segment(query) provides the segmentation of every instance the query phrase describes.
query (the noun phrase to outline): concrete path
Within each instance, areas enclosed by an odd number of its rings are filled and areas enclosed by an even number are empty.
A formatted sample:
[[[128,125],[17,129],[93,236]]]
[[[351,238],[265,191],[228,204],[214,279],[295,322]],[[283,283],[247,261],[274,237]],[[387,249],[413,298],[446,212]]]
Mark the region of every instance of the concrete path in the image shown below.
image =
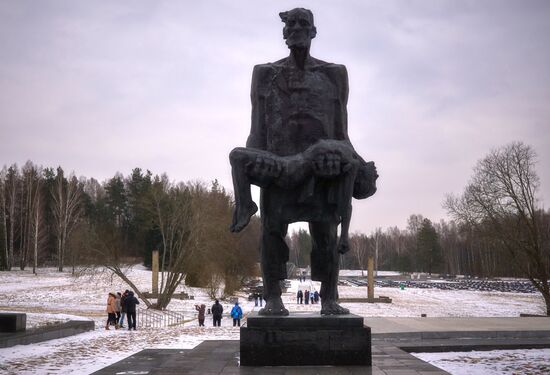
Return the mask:
[[[364,324],[372,328],[372,367],[322,366],[284,367],[239,367],[239,341],[205,341],[193,350],[145,350],[94,373],[98,375],[112,375],[125,373],[156,374],[268,374],[279,375],[302,374],[343,374],[398,375],[442,375],[446,372],[413,356],[409,352],[460,351],[523,348],[550,348],[550,318],[544,317],[534,318],[366,318]]]
[[[541,337],[550,336],[550,317],[492,317],[474,318],[470,317],[464,318],[459,317],[451,318],[446,317],[430,318],[402,318],[393,317],[385,318],[378,317],[374,318],[364,318],[365,325],[371,327],[371,333],[376,334],[407,333],[430,332],[486,332],[488,333],[496,331],[519,332],[527,332],[538,333]]]

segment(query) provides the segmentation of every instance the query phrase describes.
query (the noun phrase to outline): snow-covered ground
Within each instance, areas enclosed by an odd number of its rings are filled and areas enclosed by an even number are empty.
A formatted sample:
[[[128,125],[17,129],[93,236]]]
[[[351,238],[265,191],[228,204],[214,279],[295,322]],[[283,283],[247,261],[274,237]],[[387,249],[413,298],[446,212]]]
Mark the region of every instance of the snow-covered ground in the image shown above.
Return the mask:
[[[205,303],[209,308],[212,303],[205,291],[199,288],[183,287],[179,290],[195,296],[195,300],[173,300],[169,306],[170,310],[183,312],[188,322],[181,326],[165,328],[144,328],[138,327],[138,331],[112,330],[106,331],[104,327],[106,318],[105,307],[108,292],[124,291],[129,288],[120,279],[104,274],[74,278],[70,273],[59,273],[52,269],[40,269],[36,276],[29,271],[0,272],[0,310],[27,312],[27,327],[36,327],[44,324],[71,319],[93,319],[96,323],[96,330],[87,333],[37,344],[0,349],[0,373],[13,374],[66,374],[71,373],[88,374],[128,356],[145,348],[192,348],[206,339],[239,339],[239,329],[231,327],[231,319],[225,314],[220,328],[211,327],[211,321],[207,315],[206,327],[199,327],[196,318],[195,304]],[[444,291],[435,289],[393,288],[377,288],[374,293],[392,298],[392,304],[368,304],[364,303],[342,304],[356,314],[363,316],[388,316],[417,317],[424,313],[431,317],[472,316],[517,316],[521,313],[541,314],[545,311],[543,301],[539,294],[525,294],[469,291]],[[304,284],[292,279],[291,288],[282,296],[289,311],[320,311],[320,305],[297,305],[295,296],[298,289],[319,290],[320,283],[308,281]],[[143,290],[150,290],[151,272],[139,267],[135,267],[127,272],[136,285]],[[367,287],[343,286],[339,288],[341,297],[366,297]],[[238,296],[245,315],[258,308],[242,294]],[[224,302],[224,313],[228,314],[232,304]]]
[[[474,374],[487,375],[523,374],[536,375],[545,375],[550,374],[550,349],[533,349],[531,350],[504,350],[438,353],[412,353],[413,355],[438,367],[454,375],[470,375]]]

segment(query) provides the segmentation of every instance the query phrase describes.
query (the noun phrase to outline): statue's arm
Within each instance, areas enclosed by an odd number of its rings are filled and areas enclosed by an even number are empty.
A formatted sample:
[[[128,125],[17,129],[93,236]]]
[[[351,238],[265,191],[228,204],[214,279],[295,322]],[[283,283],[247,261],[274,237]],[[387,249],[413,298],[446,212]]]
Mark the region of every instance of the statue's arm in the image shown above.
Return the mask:
[[[348,73],[346,67],[343,65],[334,64],[332,71],[333,78],[336,83],[338,91],[338,102],[335,115],[335,133],[334,135],[335,139],[347,141],[351,145],[348,134],[348,126],[347,122],[348,118],[347,113],[347,105],[349,93]]]
[[[335,138],[346,141],[350,146],[353,149],[348,133],[347,118],[347,104],[349,93],[349,84],[347,70],[344,65],[335,65],[334,74],[338,89],[339,103],[336,110],[335,123]],[[354,183],[354,187],[353,196],[357,199],[363,199],[373,195],[376,191],[376,180],[378,176],[375,166],[373,162],[366,162],[358,153],[353,151],[360,162],[360,167]]]
[[[268,72],[268,68],[264,65],[256,65],[253,70],[251,90],[251,102],[252,106],[251,127],[250,133],[245,147],[266,150],[267,146],[266,126],[265,121],[264,105],[265,99],[262,88],[264,88],[265,83],[265,78]]]

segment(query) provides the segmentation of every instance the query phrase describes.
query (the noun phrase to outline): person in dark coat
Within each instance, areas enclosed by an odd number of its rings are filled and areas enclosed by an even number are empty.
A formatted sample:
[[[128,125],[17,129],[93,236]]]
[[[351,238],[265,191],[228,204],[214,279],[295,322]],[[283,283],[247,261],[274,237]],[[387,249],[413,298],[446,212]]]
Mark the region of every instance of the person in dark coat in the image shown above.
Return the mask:
[[[205,304],[201,304],[199,307],[199,305],[195,305],[195,308],[198,312],[198,318],[199,326],[204,326],[205,316],[205,312],[206,308]]]
[[[221,305],[217,299],[216,299],[214,304],[211,309],[213,316],[213,326],[221,326],[221,322],[223,310],[223,306]]]
[[[319,301],[319,295],[318,291],[315,291],[314,294],[314,299],[315,303],[318,303]]]
[[[134,295],[133,291],[129,291],[124,301],[127,316],[128,326],[128,330],[132,329],[136,330],[136,305],[140,303]]]
[[[306,290],[304,294],[304,300],[305,304],[309,304],[309,299],[310,291],[308,290]]]
[[[303,292],[300,288],[300,290],[298,290],[297,295],[297,304],[302,304],[303,302]]]

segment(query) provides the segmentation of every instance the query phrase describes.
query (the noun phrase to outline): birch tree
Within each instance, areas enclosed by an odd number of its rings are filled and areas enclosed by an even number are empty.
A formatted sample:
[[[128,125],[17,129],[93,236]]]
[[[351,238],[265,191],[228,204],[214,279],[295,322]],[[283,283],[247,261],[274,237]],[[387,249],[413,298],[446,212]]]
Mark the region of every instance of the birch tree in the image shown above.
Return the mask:
[[[364,276],[364,268],[365,260],[368,254],[369,244],[368,237],[364,234],[355,232],[350,237],[350,243],[351,251],[355,258],[361,270],[361,275]]]
[[[57,241],[57,249],[58,271],[62,273],[64,265],[64,259],[66,252],[66,245],[71,234],[82,212],[81,208],[82,188],[77,179],[74,175],[69,177],[69,179],[65,179],[63,170],[58,166],[56,179],[51,192],[53,215],[55,222],[54,228]]]
[[[0,270],[10,270],[11,266],[10,262],[9,253],[8,239],[7,224],[6,212],[7,208],[6,201],[6,169],[4,166],[0,172],[0,214],[1,218],[0,223],[2,226],[1,230],[2,240],[2,254],[0,266]]]
[[[14,256],[16,229],[16,222],[17,224],[16,215],[17,191],[19,175],[18,167],[14,164],[8,168],[5,181],[5,191],[7,202],[7,218],[6,225],[10,228],[7,232],[8,241],[7,243],[8,247],[7,270],[11,270],[15,261]]]
[[[39,209],[40,209],[38,202],[42,184],[41,177],[42,172],[40,167],[35,166],[32,162],[28,161],[21,169],[21,176],[22,180],[20,184],[20,190],[21,204],[19,208],[19,213],[21,225],[20,246],[20,255],[19,259],[20,267],[21,271],[26,267],[30,253],[34,250],[34,245],[38,238],[39,226],[38,228],[37,216],[40,217]]]

